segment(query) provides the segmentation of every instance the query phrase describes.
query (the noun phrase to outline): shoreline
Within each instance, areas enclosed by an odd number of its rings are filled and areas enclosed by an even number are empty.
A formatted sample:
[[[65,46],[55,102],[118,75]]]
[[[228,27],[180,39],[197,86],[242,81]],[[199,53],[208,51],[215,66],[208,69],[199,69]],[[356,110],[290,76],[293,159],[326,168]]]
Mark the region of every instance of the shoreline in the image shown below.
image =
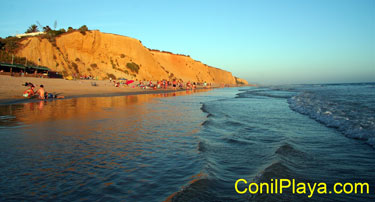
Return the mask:
[[[19,104],[35,102],[44,101],[61,100],[79,98],[100,97],[108,97],[125,96],[136,95],[155,94],[159,94],[174,93],[188,91],[184,89],[175,90],[177,91],[171,90],[159,89],[157,90],[142,90],[131,92],[114,93],[96,94],[90,94],[72,95],[68,95],[63,98],[53,98],[42,100],[35,98],[32,99],[24,98],[21,96],[16,98],[10,99],[0,99],[0,105],[6,105]],[[193,90],[193,92],[197,92],[197,90],[200,92],[200,90],[213,90],[213,88],[209,89],[196,88],[198,89]]]
[[[6,105],[17,104],[42,101],[42,100],[23,98],[22,93],[29,88],[22,85],[26,82],[31,82],[36,86],[35,90],[39,88],[39,85],[43,84],[45,88],[46,92],[66,96],[62,99],[67,99],[85,97],[103,97],[122,96],[146,94],[160,94],[187,91],[186,89],[180,89],[174,90],[169,88],[167,89],[141,89],[138,87],[133,87],[134,83],[130,85],[132,87],[116,87],[108,80],[72,80],[58,79],[44,78],[22,77],[15,77],[0,75],[0,105]],[[199,86],[194,90],[211,90],[216,87],[206,88]],[[52,100],[61,100],[59,99],[48,99],[45,101]],[[96,86],[92,86],[92,83],[96,83]]]

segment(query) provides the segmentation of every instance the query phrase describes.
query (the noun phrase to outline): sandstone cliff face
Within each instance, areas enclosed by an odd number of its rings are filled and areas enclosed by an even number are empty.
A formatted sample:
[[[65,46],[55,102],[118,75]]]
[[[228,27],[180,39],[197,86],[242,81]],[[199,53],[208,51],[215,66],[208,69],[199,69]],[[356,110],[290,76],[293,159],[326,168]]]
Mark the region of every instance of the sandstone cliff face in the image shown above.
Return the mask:
[[[164,52],[152,51],[143,46],[139,40],[123,36],[102,33],[98,31],[88,31],[85,35],[77,31],[64,34],[56,38],[56,42],[52,43],[42,37],[30,37],[22,41],[22,48],[18,51],[17,56],[26,57],[37,64],[48,67],[54,71],[62,72],[66,75],[89,75],[103,79],[111,77],[143,80],[182,79],[183,81],[200,82],[205,82],[220,84],[235,84],[238,80],[229,72],[208,66],[187,56],[173,54]]]
[[[229,84],[236,84],[235,80],[231,73],[226,71],[211,67],[204,64],[198,61],[194,60],[188,56],[172,54],[173,53],[155,51],[151,51],[154,56],[164,70],[172,73],[175,78],[181,79],[185,81],[190,81],[201,82]]]
[[[248,85],[248,82],[246,80],[236,77],[235,76],[236,82],[237,84],[242,85]]]

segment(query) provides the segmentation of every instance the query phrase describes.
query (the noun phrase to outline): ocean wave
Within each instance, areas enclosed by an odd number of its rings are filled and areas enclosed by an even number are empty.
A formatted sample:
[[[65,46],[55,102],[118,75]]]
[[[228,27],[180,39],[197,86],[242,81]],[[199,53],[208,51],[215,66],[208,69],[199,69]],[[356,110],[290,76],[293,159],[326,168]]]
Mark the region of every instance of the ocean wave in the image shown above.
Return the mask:
[[[375,111],[368,107],[367,106],[354,103],[349,103],[343,98],[339,99],[339,98],[332,99],[327,95],[319,95],[318,93],[310,92],[304,92],[288,99],[289,107],[296,112],[306,115],[315,120],[327,126],[328,127],[335,128],[346,136],[351,138],[363,140],[374,147],[375,147],[375,116],[374,118]]]
[[[301,151],[294,148],[294,147],[287,143],[286,143],[281,146],[275,151],[276,154],[288,157],[305,157],[306,155],[305,153]]]
[[[229,114],[224,110],[223,109],[220,103],[220,102],[224,100],[216,100],[218,101],[202,103],[201,110],[203,112],[207,114],[207,117],[223,117],[230,118]]]
[[[305,152],[300,150],[288,143],[285,143],[279,147],[275,152],[275,154],[284,161],[282,162],[294,168],[305,168],[307,164],[311,161],[315,160],[312,156]]]
[[[273,162],[266,167],[262,170],[253,178],[253,182],[258,184],[262,183],[266,183],[275,185],[275,184],[280,181],[276,181],[282,179],[287,179],[294,180],[300,182],[306,182],[310,181],[306,176],[302,176],[298,173],[296,171],[293,165],[289,165],[289,163],[282,159]],[[266,187],[263,187],[262,192],[263,194],[260,193],[260,191],[256,194],[252,195],[251,201],[286,201],[304,201],[297,195],[292,193],[292,190],[288,189],[284,190],[282,194],[264,194],[267,193]],[[282,153],[286,152],[287,154],[296,152],[296,150],[289,145],[285,144],[279,148],[278,153]],[[272,190],[275,191],[276,188]]]
[[[287,99],[295,95],[295,92],[291,90],[285,90],[271,89],[273,90],[267,89],[260,89],[256,90],[250,90],[236,94],[236,98],[253,98],[254,96],[261,97],[279,98],[283,99]]]
[[[201,111],[205,113],[209,113],[207,107],[208,106],[203,103],[200,109],[201,109]]]
[[[204,141],[203,143],[202,141],[198,143],[198,151],[201,152],[205,152],[207,150],[207,146],[206,148]]]
[[[254,181],[257,182],[270,182],[271,179],[280,179],[282,178],[287,179],[291,179],[294,177],[295,177],[293,173],[285,164],[280,161],[278,161],[273,163],[260,172],[255,178]]]
[[[198,202],[203,201],[201,202],[208,201],[226,201],[230,202],[239,201],[249,201],[245,199],[246,196],[239,195],[223,196],[219,196],[220,192],[221,191],[214,189],[217,185],[215,180],[207,179],[200,179],[196,181],[195,181],[187,186],[185,187],[174,195],[170,201],[174,202],[177,201],[179,202],[184,201],[194,201]]]
[[[247,145],[254,144],[254,143],[248,140],[242,139],[231,137],[224,137],[222,140],[227,143],[235,146],[238,145]]]

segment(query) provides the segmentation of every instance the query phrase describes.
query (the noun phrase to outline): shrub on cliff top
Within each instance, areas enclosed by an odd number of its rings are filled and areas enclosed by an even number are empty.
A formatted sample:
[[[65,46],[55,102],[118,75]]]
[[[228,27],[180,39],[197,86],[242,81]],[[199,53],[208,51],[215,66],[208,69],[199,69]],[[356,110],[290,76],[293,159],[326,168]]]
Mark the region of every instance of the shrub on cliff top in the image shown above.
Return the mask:
[[[65,29],[56,30],[50,29],[47,25],[48,29],[45,29],[45,32],[46,34],[39,36],[42,38],[44,38],[51,42],[51,44],[55,47],[57,47],[56,42],[56,37],[57,37],[62,34],[67,32],[66,31]]]
[[[27,29],[25,33],[30,33],[39,32],[39,30],[37,25],[34,24],[32,25]]]
[[[87,30],[88,32],[88,27],[85,25],[81,26],[78,30],[79,30],[81,34],[85,35],[86,33]]]

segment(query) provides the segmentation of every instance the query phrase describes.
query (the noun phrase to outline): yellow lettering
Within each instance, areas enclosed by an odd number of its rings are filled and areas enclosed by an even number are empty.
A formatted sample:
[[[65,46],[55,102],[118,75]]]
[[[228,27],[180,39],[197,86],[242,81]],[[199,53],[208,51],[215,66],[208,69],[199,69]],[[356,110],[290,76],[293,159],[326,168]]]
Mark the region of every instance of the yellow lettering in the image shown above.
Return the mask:
[[[327,187],[326,183],[319,183],[318,186],[319,188],[317,190],[318,194],[327,194]]]
[[[288,179],[280,179],[280,194],[284,193],[283,192],[284,187],[285,188],[289,188],[291,185],[291,181]],[[287,182],[287,185],[283,185],[283,182]]]
[[[310,198],[314,195],[315,191],[319,194],[327,194],[328,192],[327,188],[327,184],[323,182],[317,183],[296,183],[295,179],[289,180],[291,179],[271,179],[270,182],[257,183],[253,182],[249,184],[245,179],[238,179],[235,183],[235,189],[238,194],[244,194],[248,192],[251,194],[263,193],[270,194],[283,194],[284,190],[292,187],[292,193],[303,194],[307,194],[308,198]],[[343,184],[338,182],[334,184],[333,189],[334,194],[343,194],[341,193],[350,194],[354,193],[357,194],[369,194],[370,190],[370,187],[368,183],[347,183]],[[332,194],[332,191],[330,189],[329,194]],[[245,188],[244,185],[249,185]],[[280,183],[278,186],[278,182]],[[245,184],[243,185],[239,183]]]
[[[258,193],[259,188],[257,183],[252,183],[250,184],[248,189],[251,194],[255,194]],[[254,192],[251,187],[253,186],[257,187],[256,188]]]
[[[309,188],[310,193],[311,194],[307,196],[310,198],[311,198],[314,192],[316,185],[316,184],[315,182],[313,187],[310,186],[310,183],[307,183]]]
[[[275,192],[277,195],[278,191],[277,187],[278,183],[277,185],[278,182],[278,179],[275,179]]]
[[[297,193],[298,194],[306,194],[306,185],[303,183],[298,183],[297,186],[297,191],[296,189]]]
[[[238,183],[241,182],[245,182],[243,183],[247,184],[247,181],[244,179],[238,179],[235,184],[235,189],[238,194],[243,194],[247,192],[247,188],[246,187],[244,191],[239,191],[238,188]]]
[[[353,185],[350,183],[345,183],[343,187],[344,191],[344,193],[348,194],[352,193],[353,189]],[[350,191],[347,191],[346,187],[349,186],[350,187]]]
[[[338,186],[342,187],[342,184],[340,183],[336,183],[334,186],[334,192],[337,194],[341,194],[342,193],[342,189],[340,187],[340,191],[337,191],[336,187]]]
[[[293,186],[292,184],[293,189],[292,187],[292,193],[295,194],[295,187],[296,187],[295,183],[295,179],[293,179],[292,182]]]
[[[366,186],[366,191],[367,189],[366,194],[369,194],[369,184],[367,183],[355,183],[355,191],[356,195],[358,192],[357,187],[360,186],[361,190],[360,189],[360,194],[364,194],[363,191],[363,187]]]
[[[266,192],[264,193],[269,194],[269,184],[267,183],[260,183],[260,192],[262,195],[263,191],[263,186],[266,186]]]

